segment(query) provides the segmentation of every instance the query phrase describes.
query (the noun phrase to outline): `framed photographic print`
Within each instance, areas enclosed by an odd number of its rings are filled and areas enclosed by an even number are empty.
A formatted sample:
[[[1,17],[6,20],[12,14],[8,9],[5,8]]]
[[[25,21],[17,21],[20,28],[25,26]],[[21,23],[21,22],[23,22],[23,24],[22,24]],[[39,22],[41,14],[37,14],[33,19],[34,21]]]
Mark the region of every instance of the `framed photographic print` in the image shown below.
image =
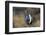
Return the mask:
[[[13,1],[5,1],[5,32],[6,34],[10,34],[23,33],[27,33],[40,32],[44,32],[45,30],[45,3],[41,3],[33,2],[25,2]]]

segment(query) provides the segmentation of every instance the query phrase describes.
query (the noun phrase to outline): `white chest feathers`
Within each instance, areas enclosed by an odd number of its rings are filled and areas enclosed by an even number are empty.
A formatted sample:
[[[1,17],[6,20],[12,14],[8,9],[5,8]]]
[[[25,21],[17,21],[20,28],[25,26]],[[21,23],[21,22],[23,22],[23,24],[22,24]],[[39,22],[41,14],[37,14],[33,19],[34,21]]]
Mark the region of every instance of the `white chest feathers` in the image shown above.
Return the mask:
[[[32,19],[31,15],[29,14],[30,21],[28,22],[31,23]]]

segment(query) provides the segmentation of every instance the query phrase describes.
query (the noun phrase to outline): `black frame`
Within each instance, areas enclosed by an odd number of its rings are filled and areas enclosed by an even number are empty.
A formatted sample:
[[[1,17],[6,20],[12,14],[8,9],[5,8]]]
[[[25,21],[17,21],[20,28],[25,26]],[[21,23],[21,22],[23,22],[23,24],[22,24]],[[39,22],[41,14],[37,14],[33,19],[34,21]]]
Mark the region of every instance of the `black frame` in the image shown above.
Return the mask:
[[[5,1],[5,34],[13,34],[24,33],[28,33],[39,32],[45,32],[45,3],[41,3],[33,2],[25,2],[13,1]],[[18,3],[29,4],[34,4],[43,5],[43,13],[44,11],[43,16],[44,16],[43,19],[44,20],[43,23],[44,23],[43,26],[43,30],[37,31],[30,31],[18,32],[9,32],[9,3]]]

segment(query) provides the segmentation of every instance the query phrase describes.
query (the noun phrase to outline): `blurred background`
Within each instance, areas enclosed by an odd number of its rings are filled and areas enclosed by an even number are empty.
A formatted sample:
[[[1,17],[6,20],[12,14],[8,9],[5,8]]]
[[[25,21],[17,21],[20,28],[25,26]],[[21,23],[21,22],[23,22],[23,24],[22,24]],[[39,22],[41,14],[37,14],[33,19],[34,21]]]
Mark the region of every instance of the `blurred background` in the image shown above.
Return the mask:
[[[40,27],[40,8],[36,8],[26,7],[13,7],[13,28],[17,28],[26,27]],[[32,20],[31,24],[27,24],[26,20],[25,22],[25,17],[28,13],[29,14],[32,16]]]

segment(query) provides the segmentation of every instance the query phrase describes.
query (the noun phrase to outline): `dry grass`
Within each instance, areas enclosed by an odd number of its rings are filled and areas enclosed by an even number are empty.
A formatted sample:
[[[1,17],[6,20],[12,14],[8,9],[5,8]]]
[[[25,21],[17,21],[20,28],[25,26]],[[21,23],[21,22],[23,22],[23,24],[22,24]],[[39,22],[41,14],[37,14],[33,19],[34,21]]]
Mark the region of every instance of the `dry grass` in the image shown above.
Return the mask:
[[[40,9],[38,8],[27,8],[26,10],[24,9],[23,11],[23,7],[21,12],[21,8],[19,12],[18,10],[16,12],[15,9],[14,7],[14,12],[15,12],[17,13],[14,13],[18,15],[13,16],[13,27],[15,28],[26,27],[40,27]],[[30,14],[32,17],[32,23],[28,25],[25,21],[25,17],[24,19],[25,13],[26,12],[28,11],[28,13],[26,13],[26,14]],[[20,15],[19,16],[19,14],[20,14]]]

